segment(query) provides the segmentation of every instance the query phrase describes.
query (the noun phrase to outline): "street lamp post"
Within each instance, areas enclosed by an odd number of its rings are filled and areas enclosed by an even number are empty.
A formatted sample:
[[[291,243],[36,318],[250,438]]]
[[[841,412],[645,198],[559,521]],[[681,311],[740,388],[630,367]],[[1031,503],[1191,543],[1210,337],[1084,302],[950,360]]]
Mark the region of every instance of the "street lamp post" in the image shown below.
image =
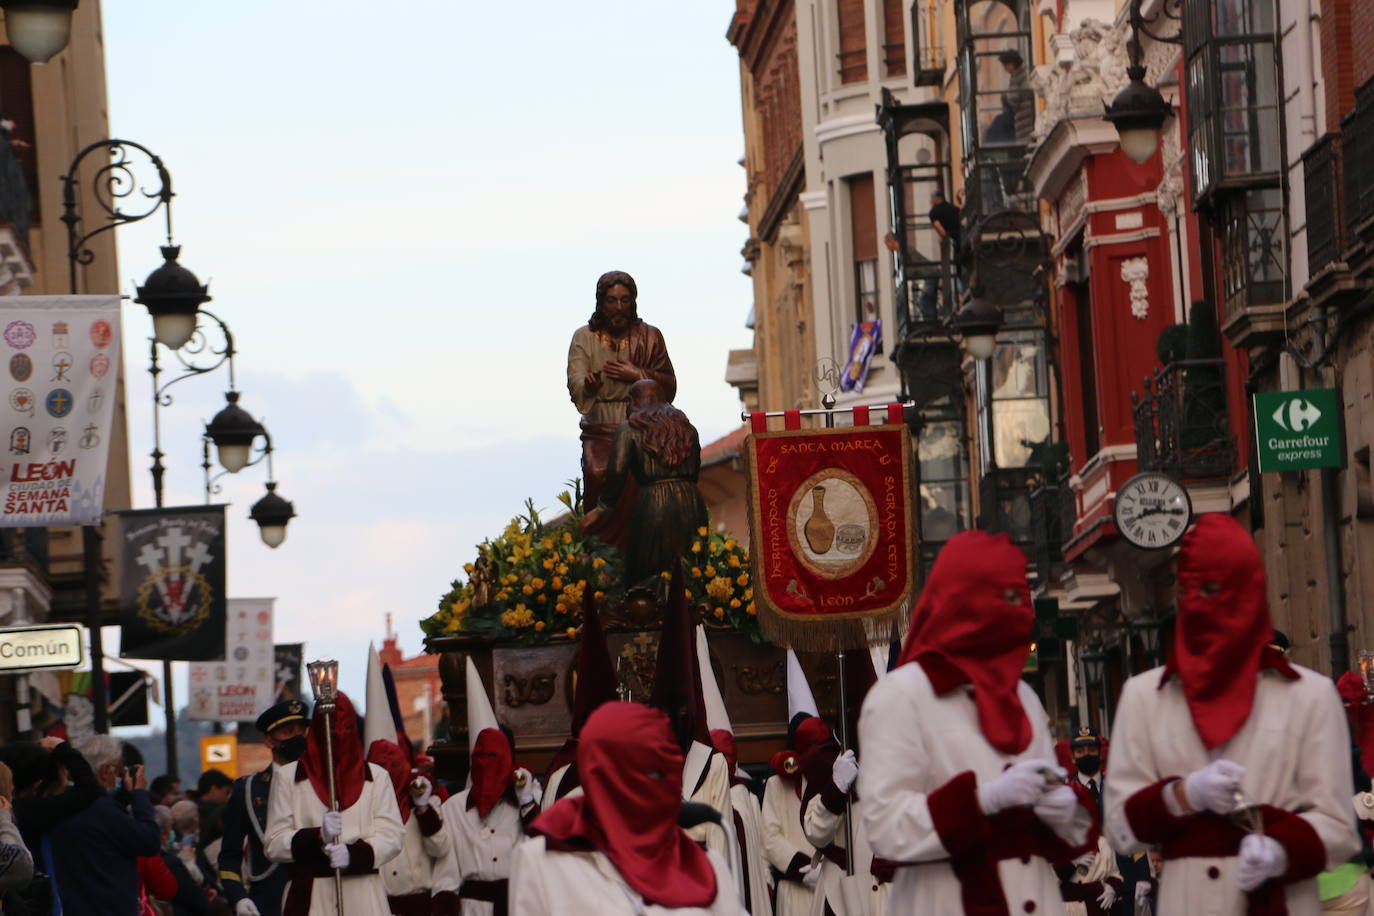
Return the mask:
[[[173,241],[171,207],[173,194],[170,175],[158,156],[140,144],[122,139],[105,139],[86,146],[74,158],[62,180],[64,187],[62,220],[67,230],[70,292],[78,292],[78,267],[92,263],[96,255],[86,244],[92,237],[127,223],[143,220],[162,210],[166,224],[166,243],[161,250],[165,261],[137,289],[135,301],[147,307],[155,328],[150,344],[149,372],[152,383],[154,445],[150,470],[156,507],[164,506],[164,474],[160,409],[173,403],[168,389],[182,380],[210,373],[227,364],[229,368],[228,405],[206,427],[204,438],[215,443],[225,472],[234,473],[255,462],[251,457],[255,439],[261,435],[267,444],[261,449],[271,471],[271,441],[265,429],[238,405],[234,366],[235,347],[232,333],[223,319],[200,307],[211,298],[196,276],[177,261],[181,249]],[[87,586],[87,614],[91,640],[96,731],[109,731],[104,684],[99,579],[102,561],[99,538],[94,525],[83,528]],[[269,481],[267,495],[256,503],[250,516],[260,525],[263,541],[276,548],[284,539],[286,525],[295,512],[290,503],[275,494],[275,482]],[[109,158],[95,171],[92,184],[93,198],[106,217],[97,227],[83,231],[78,200],[79,172],[84,159],[99,150]],[[163,660],[166,753],[168,773],[177,771],[176,720],[170,660]],[[173,378],[160,383],[159,344],[174,352],[183,369]],[[159,180],[152,191],[139,184],[135,172],[135,157],[145,157]],[[209,318],[223,335],[223,346],[214,346],[201,329],[201,316]],[[63,0],[24,0],[32,5],[60,5]],[[0,0],[8,15],[15,4]]]
[[[1149,20],[1144,17],[1142,11],[1143,0],[1131,0],[1129,18],[1132,35],[1128,42],[1129,65],[1127,71],[1129,82],[1105,109],[1104,118],[1116,126],[1122,151],[1136,163],[1145,163],[1157,152],[1163,123],[1172,113],[1172,108],[1159,91],[1145,82],[1146,71],[1140,37],[1142,33],[1157,42],[1179,44],[1183,39],[1182,28],[1175,34],[1167,36],[1158,34],[1149,28],[1162,19],[1181,20],[1181,14],[1169,11],[1171,4],[1181,6],[1181,0],[1163,0],[1159,11]]]

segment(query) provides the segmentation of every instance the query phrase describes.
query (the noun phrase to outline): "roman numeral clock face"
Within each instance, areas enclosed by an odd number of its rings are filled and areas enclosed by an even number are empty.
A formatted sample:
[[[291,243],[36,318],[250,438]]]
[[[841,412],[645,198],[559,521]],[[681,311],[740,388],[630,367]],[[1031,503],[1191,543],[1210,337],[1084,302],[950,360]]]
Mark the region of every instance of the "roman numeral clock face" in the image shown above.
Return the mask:
[[[1159,549],[1171,546],[1179,541],[1191,522],[1192,508],[1187,489],[1164,473],[1149,472],[1132,476],[1118,488],[1113,509],[1114,519],[1122,535],[1131,543],[1144,549]]]

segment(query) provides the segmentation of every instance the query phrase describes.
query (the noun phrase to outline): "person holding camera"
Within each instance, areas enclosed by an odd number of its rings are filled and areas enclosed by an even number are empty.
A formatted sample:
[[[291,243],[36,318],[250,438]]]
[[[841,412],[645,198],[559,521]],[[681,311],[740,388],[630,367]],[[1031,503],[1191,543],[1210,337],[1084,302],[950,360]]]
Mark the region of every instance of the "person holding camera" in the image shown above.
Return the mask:
[[[161,844],[161,833],[155,820],[143,766],[135,766],[131,771],[124,765],[122,741],[109,735],[96,735],[82,744],[80,750],[106,794],[81,811],[53,827],[42,840],[42,856],[55,879],[64,912],[86,916],[138,916],[140,903],[137,858],[158,855]],[[113,796],[128,796],[128,809]]]

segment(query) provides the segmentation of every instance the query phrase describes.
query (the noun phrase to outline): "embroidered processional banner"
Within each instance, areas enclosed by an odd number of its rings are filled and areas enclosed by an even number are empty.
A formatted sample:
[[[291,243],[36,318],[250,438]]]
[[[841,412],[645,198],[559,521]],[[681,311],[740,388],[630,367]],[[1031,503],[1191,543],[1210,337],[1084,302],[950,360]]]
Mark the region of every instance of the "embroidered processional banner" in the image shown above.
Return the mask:
[[[120,300],[117,294],[83,296],[0,296],[0,373],[8,373],[7,397],[2,407],[6,421],[0,429],[10,457],[3,469],[3,500],[0,504],[0,527],[100,524],[120,357]]]
[[[901,405],[890,406],[885,425],[868,425],[868,408],[855,408],[855,426],[831,429],[800,429],[800,414],[786,414],[787,430],[766,431],[763,414],[755,414],[747,445],[754,596],[763,633],[775,643],[803,650],[835,650],[885,642],[901,633],[915,594],[917,571],[912,497],[915,493],[910,432],[901,421]]]

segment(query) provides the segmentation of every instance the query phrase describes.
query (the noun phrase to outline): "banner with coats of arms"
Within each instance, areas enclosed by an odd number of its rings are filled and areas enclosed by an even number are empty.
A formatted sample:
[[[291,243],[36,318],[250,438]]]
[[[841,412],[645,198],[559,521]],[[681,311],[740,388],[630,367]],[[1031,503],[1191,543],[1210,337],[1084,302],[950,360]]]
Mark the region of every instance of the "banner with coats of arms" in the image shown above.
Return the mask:
[[[3,469],[3,498],[0,502],[0,527],[32,527],[101,523],[108,452],[120,357],[120,300],[117,295],[0,297],[0,376],[7,384],[0,407],[5,421],[0,427],[0,441],[9,450]]]
[[[121,558],[120,597],[121,656],[131,658],[198,661],[222,660],[225,656],[226,622],[225,576],[225,528],[224,505],[122,511],[118,515]]]

